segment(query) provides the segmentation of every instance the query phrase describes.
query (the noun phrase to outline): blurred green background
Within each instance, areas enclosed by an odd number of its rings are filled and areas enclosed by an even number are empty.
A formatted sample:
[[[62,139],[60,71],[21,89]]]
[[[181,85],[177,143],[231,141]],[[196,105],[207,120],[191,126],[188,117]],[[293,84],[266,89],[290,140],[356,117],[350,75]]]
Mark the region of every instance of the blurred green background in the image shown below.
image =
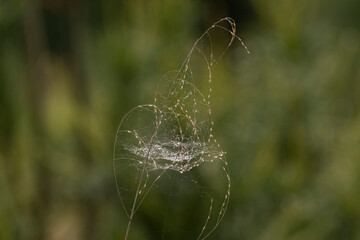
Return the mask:
[[[123,239],[126,221],[116,190],[112,166],[113,143],[117,126],[125,113],[138,104],[152,103],[156,84],[165,72],[179,67],[193,43],[207,27],[222,17],[229,16],[237,20],[238,32],[253,54],[247,55],[239,43],[235,43],[220,64],[215,68],[213,106],[216,136],[227,154],[232,180],[232,192],[227,214],[210,239],[360,239],[360,0],[308,0],[301,1],[289,0],[208,1],[198,0],[127,1],[13,0],[0,0],[0,239]],[[139,220],[143,223],[135,230],[139,239],[155,239],[153,232],[161,232],[161,225],[155,225],[150,218]],[[192,221],[184,216],[182,221]]]

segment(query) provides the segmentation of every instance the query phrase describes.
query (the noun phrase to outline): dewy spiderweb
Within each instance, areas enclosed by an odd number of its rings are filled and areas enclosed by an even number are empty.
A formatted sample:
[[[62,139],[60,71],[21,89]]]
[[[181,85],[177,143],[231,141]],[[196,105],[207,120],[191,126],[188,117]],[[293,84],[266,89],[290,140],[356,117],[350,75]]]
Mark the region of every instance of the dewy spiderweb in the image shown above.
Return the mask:
[[[161,210],[164,215],[163,221],[164,228],[160,235],[162,239],[174,239],[174,236],[184,235],[179,239],[191,239],[206,239],[218,225],[225,213],[230,195],[230,177],[226,160],[219,144],[214,137],[213,133],[214,125],[210,106],[211,98],[212,69],[235,39],[239,40],[248,53],[247,49],[242,41],[236,34],[235,22],[230,18],[223,18],[212,25],[194,44],[179,70],[167,73],[161,80],[156,91],[154,104],[147,104],[138,106],[129,111],[122,120],[117,130],[114,148],[114,172],[117,188],[121,202],[128,219],[125,235],[127,240],[134,216],[144,202],[145,198],[149,199],[153,188],[157,188],[160,194],[168,191],[164,198],[158,201],[168,205]],[[184,230],[178,216],[181,211],[193,211],[185,208],[181,204],[188,203],[186,197],[198,202],[197,194],[199,198],[199,203],[203,203],[207,208],[205,216],[198,217],[199,229]],[[216,44],[213,36],[215,29],[228,37],[228,42]],[[216,183],[206,183],[204,175],[211,173],[217,178]],[[175,232],[176,224],[180,224],[181,231]],[[215,52],[214,48],[221,48]],[[197,179],[194,175],[201,175]]]

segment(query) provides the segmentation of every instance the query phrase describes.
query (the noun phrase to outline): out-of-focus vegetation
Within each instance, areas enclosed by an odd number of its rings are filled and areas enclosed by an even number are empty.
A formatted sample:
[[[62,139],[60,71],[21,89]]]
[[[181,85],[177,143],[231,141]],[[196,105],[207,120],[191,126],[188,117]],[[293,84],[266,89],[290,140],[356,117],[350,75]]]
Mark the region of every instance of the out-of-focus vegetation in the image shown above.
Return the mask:
[[[156,83],[166,71],[179,67],[193,43],[206,28],[221,17],[230,16],[236,20],[240,35],[253,53],[248,56],[239,43],[234,46],[215,69],[213,106],[216,135],[226,152],[232,178],[232,194],[227,213],[220,226],[209,239],[360,239],[360,4],[357,0],[331,1],[320,0],[310,1],[281,0],[223,1],[102,1],[98,0],[86,1],[20,1],[0,0],[0,239],[123,239],[127,221],[117,196],[112,168],[112,149],[116,128],[125,112],[138,104],[151,102]],[[132,230],[134,239],[153,239],[163,227],[155,221],[156,215],[138,216],[139,225]],[[192,221],[185,214],[176,221]],[[151,204],[143,205],[145,212],[151,212]]]

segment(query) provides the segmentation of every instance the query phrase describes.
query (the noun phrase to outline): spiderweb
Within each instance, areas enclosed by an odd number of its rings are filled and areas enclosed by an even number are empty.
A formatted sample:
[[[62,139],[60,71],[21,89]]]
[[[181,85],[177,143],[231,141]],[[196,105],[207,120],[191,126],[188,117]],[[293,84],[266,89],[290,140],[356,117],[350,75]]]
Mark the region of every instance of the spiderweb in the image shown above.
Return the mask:
[[[236,33],[235,22],[230,18],[223,18],[211,26],[194,44],[179,70],[168,72],[160,81],[156,90],[154,104],[139,105],[128,112],[123,118],[117,130],[114,147],[114,173],[118,192],[122,206],[128,218],[128,225],[124,227],[126,240],[131,232],[132,224],[135,214],[142,215],[142,219],[151,219],[154,229],[162,230],[150,233],[160,239],[203,239],[208,238],[224,216],[230,196],[230,177],[226,160],[219,144],[213,136],[214,124],[211,111],[212,71],[218,60],[220,60],[234,40],[238,39],[247,51],[246,47]],[[214,31],[219,31],[222,36],[219,40],[214,38],[220,34]],[[185,214],[187,221],[183,220]]]

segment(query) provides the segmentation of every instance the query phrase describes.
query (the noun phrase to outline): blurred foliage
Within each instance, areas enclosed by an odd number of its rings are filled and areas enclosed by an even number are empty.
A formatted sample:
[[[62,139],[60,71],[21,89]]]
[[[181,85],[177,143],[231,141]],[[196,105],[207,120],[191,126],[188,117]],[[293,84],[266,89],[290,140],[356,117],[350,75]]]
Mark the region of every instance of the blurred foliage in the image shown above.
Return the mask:
[[[127,222],[117,196],[112,167],[112,149],[116,128],[122,116],[134,106],[152,101],[154,86],[165,72],[179,67],[192,44],[203,30],[221,17],[232,16],[238,24],[240,34],[253,54],[247,55],[240,45],[231,48],[227,56],[215,69],[213,106],[216,135],[227,153],[232,179],[232,193],[229,207],[223,221],[210,239],[360,239],[360,64],[360,4],[357,0],[331,1],[258,0],[244,1],[177,1],[173,0],[153,1],[73,1],[65,0],[43,1],[20,1],[0,0],[0,239],[122,239]],[[145,204],[142,209],[155,215],[138,216],[140,225],[133,229],[133,239],[154,239],[155,233],[161,231],[161,223],[156,222],[156,206]],[[181,221],[192,221],[184,212]],[[196,203],[189,203],[189,209],[196,209]]]

